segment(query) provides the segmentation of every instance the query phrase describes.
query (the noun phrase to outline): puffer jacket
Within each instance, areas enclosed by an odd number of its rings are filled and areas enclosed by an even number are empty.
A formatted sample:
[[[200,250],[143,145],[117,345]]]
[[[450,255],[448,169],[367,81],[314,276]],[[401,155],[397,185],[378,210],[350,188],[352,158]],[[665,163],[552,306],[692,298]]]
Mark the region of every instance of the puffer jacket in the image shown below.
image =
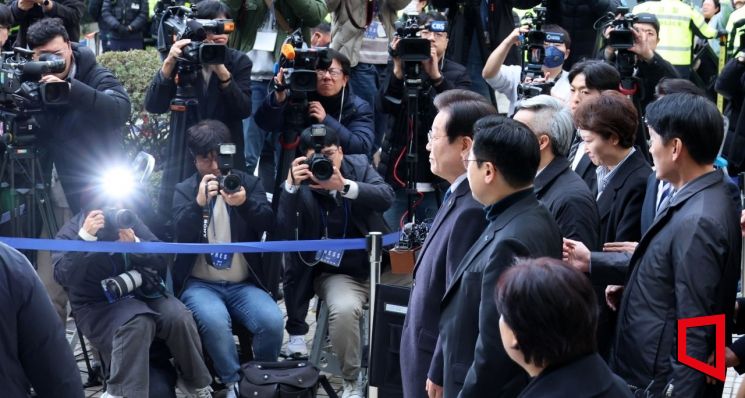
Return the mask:
[[[147,22],[149,5],[147,0],[104,0],[101,12],[101,17],[108,31],[113,39],[138,39],[143,37],[143,30]],[[128,31],[128,27],[132,27],[132,31]]]
[[[359,61],[359,54],[365,30],[356,28],[349,20],[350,16],[347,11],[348,9],[353,15],[351,16],[357,25],[364,27],[367,17],[367,0],[326,0],[328,9],[332,17],[331,38],[330,48],[339,51],[349,59],[353,68]],[[397,18],[397,12],[409,4],[409,0],[377,0],[378,15],[386,33],[387,39],[391,39],[395,33],[393,25]],[[349,2],[348,6],[345,2]]]

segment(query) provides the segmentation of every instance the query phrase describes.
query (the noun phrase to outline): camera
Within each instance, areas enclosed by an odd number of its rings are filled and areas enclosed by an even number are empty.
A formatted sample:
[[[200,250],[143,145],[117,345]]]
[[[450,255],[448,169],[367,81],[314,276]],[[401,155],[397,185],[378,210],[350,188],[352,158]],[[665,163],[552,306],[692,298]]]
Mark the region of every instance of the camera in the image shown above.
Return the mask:
[[[525,64],[522,78],[529,77],[534,78],[543,76],[542,69],[545,59],[545,44],[547,37],[547,33],[542,31],[542,27],[545,23],[546,17],[546,7],[541,4],[541,6],[534,8],[533,12],[526,13],[521,24],[529,26],[530,30],[523,37],[521,34],[522,49],[524,56]]]
[[[281,49],[281,55],[279,65],[284,69],[282,89],[288,88],[295,92],[315,92],[317,87],[317,79],[316,70],[324,70],[329,68],[332,63],[325,49],[303,48],[303,38],[301,32],[298,30],[287,38]]]
[[[398,243],[396,247],[400,249],[411,250],[415,249],[423,245],[429,231],[431,225],[424,222],[417,223],[408,223],[404,225]]]
[[[430,59],[431,55],[431,45],[430,41],[421,37],[421,31],[426,29],[432,32],[447,32],[447,21],[432,21],[424,25],[420,25],[417,13],[407,14],[404,23],[396,22],[396,35],[401,37],[396,50],[391,50],[391,56],[398,57],[405,62],[418,62]]]
[[[222,44],[204,43],[208,33],[217,34],[231,33],[235,26],[233,21],[229,19],[215,20],[198,19],[193,17],[195,10],[198,5],[194,5],[190,8],[176,5],[162,5],[162,11],[163,15],[158,18],[161,25],[158,31],[158,48],[161,53],[167,53],[173,43],[171,37],[175,36],[177,40],[190,39],[191,43],[183,47],[181,59],[183,62],[200,65],[219,64],[225,64],[226,46]]]
[[[236,152],[236,146],[230,142],[225,144],[220,144],[218,150],[217,162],[221,174],[217,179],[219,186],[219,190],[229,194],[234,193],[239,191],[241,187],[241,180],[239,176],[235,174],[232,174],[233,164],[233,156]]]
[[[4,53],[3,62],[0,68],[0,102],[25,113],[41,112],[47,105],[63,105],[69,103],[69,83],[62,82],[38,83],[43,74],[58,73],[65,71],[65,62],[61,57],[50,54],[43,54],[37,62],[29,60],[32,53],[17,47],[13,53]]]
[[[143,280],[142,274],[136,270],[131,270],[122,273],[114,277],[101,280],[101,285],[105,295],[110,304],[131,293],[136,289],[142,286]]]
[[[634,46],[634,36],[632,30],[633,24],[637,21],[637,17],[633,14],[629,13],[628,7],[618,6],[615,15],[620,15],[620,19],[616,19],[611,15],[611,20],[609,25],[612,29],[609,33],[607,44],[614,49],[628,49]]]
[[[120,229],[129,229],[135,226],[137,218],[133,211],[127,209],[107,208],[103,209],[104,223],[107,229],[119,230]]]
[[[322,181],[329,180],[333,174],[333,163],[325,156],[321,153],[325,145],[326,129],[325,125],[321,124],[315,124],[310,127],[311,133],[311,137],[314,150],[314,154],[304,162],[309,165],[310,170],[316,179]]]

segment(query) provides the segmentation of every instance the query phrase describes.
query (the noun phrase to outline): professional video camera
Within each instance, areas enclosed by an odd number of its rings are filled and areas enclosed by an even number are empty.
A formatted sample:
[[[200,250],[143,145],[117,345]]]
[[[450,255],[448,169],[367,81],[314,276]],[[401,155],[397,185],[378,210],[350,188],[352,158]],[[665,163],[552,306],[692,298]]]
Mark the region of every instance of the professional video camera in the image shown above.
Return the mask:
[[[421,31],[426,30],[433,32],[447,32],[447,21],[432,21],[424,25],[419,25],[418,17],[417,13],[406,14],[406,20],[402,23],[396,21],[396,35],[401,37],[396,50],[391,50],[390,55],[394,57],[398,57],[405,62],[418,62],[430,59],[431,49],[431,45],[430,41],[421,37]]]
[[[288,88],[294,92],[315,92],[317,87],[317,80],[316,69],[323,70],[329,68],[332,62],[328,57],[325,49],[303,48],[303,39],[301,30],[295,30],[285,41],[281,48],[281,53],[280,60],[278,65],[283,69],[283,85],[275,88],[283,90]]]
[[[612,13],[609,13],[610,21],[608,25],[613,29],[609,33],[607,44],[615,49],[628,49],[634,46],[634,38],[632,30],[633,24],[637,21],[637,17],[633,14],[629,12],[629,7],[618,6],[614,15],[620,15],[621,17],[617,19],[615,17]]]
[[[170,3],[159,3],[160,10],[163,14],[158,16],[161,25],[158,31],[158,49],[163,54],[168,52],[174,41],[188,38],[192,41],[182,49],[181,61],[188,63],[204,65],[209,64],[225,64],[226,46],[222,44],[204,43],[207,37],[207,33],[219,34],[230,33],[234,30],[234,22],[228,19],[220,20],[214,20],[198,19],[193,17],[199,4],[194,5],[190,8],[178,5],[174,1]]]
[[[235,144],[229,143],[219,145],[218,155],[217,159],[218,165],[221,175],[216,179],[219,184],[219,190],[229,194],[234,193],[239,191],[241,187],[241,180],[239,176],[235,174],[232,174],[233,164],[233,156],[236,152],[236,148]]]
[[[541,6],[534,8],[533,12],[526,13],[520,25],[529,26],[529,31],[520,37],[523,54],[522,58],[523,64],[523,70],[521,75],[521,84],[518,85],[517,91],[520,99],[530,98],[542,94],[550,94],[550,91],[553,86],[553,82],[548,82],[541,80],[534,82],[534,79],[545,77],[542,70],[545,60],[545,42],[563,43],[564,39],[562,33],[552,33],[544,32],[542,28],[546,20],[546,8],[541,2]],[[531,82],[523,83],[526,79],[530,79]]]
[[[324,181],[330,179],[333,174],[333,163],[327,157],[322,154],[326,135],[326,126],[322,124],[314,124],[310,127],[312,143],[314,150],[314,154],[304,162],[309,165],[310,171],[317,180]]]
[[[632,95],[636,93],[639,87],[633,76],[636,59],[636,54],[628,50],[634,46],[634,38],[633,25],[637,20],[636,15],[630,13],[628,7],[618,6],[615,13],[610,12],[595,24],[602,22],[602,30],[611,27],[606,44],[615,50],[615,67],[619,72],[621,79],[621,92],[628,95]]]

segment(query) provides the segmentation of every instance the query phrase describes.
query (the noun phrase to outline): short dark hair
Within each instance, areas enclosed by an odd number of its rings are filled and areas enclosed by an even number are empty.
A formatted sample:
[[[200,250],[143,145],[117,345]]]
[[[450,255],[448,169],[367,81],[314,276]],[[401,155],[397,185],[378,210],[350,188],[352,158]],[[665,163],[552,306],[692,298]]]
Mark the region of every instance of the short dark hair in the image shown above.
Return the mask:
[[[454,142],[456,138],[462,136],[469,137],[473,137],[474,126],[475,122],[483,117],[490,115],[496,115],[497,111],[490,102],[479,100],[464,100],[455,102],[439,111],[446,112],[449,116],[445,126],[445,132],[450,143]]]
[[[558,33],[562,33],[564,41],[563,42],[566,48],[571,50],[571,37],[568,31],[567,31],[562,27],[558,25],[554,24],[547,24],[543,26],[542,30],[543,32]]]
[[[0,25],[9,29],[13,26],[13,18],[11,10],[9,6],[5,4],[0,4]]]
[[[474,127],[474,138],[473,152],[480,168],[484,161],[492,163],[504,177],[507,183],[514,188],[521,188],[532,183],[538,168],[540,160],[540,152],[538,140],[534,133],[524,124],[504,116],[493,115],[478,119]]]
[[[458,101],[464,101],[468,100],[477,101],[482,101],[491,104],[491,103],[486,97],[471,90],[461,89],[453,89],[444,91],[436,96],[433,103],[437,110],[442,110],[445,108]]]
[[[62,37],[66,43],[70,41],[68,33],[64,26],[63,21],[59,18],[44,18],[32,24],[28,29],[26,36],[28,46],[32,49],[48,43],[57,37]]]
[[[593,288],[586,276],[579,271],[555,259],[543,257],[535,259],[522,259],[503,273],[500,277],[495,290],[496,306],[504,321],[513,331],[526,362],[541,367],[562,365],[580,357],[588,355],[596,351],[596,332],[598,320],[598,305]]]
[[[646,124],[662,137],[663,144],[674,138],[679,138],[683,143],[695,162],[701,165],[712,164],[717,157],[723,137],[723,119],[715,104],[706,98],[701,96],[685,93],[677,93],[664,96],[648,105],[646,109]]]
[[[193,156],[206,156],[218,149],[220,144],[227,143],[231,141],[230,131],[224,123],[218,120],[206,119],[194,125],[187,130],[187,147]]]
[[[320,32],[328,34],[330,34],[331,28],[330,24],[326,22],[321,22],[321,23],[311,29],[312,32]]]
[[[588,99],[579,104],[574,113],[575,124],[578,128],[591,131],[601,136],[605,139],[609,139],[614,135],[618,138],[620,147],[629,148],[633,146],[638,126],[638,113],[631,100],[617,91],[603,91],[599,96]]]
[[[330,48],[324,49],[327,58],[330,64],[334,59],[340,63],[342,71],[345,76],[350,76],[351,72],[351,64],[349,60],[345,55],[338,51]]]
[[[299,147],[300,151],[303,155],[310,149],[314,149],[313,140],[311,134],[311,126],[302,131],[300,138]],[[336,130],[328,126],[324,126],[326,130],[326,134],[324,139],[324,143],[323,148],[328,147],[333,145],[340,146],[340,139],[338,134]]]
[[[214,0],[203,0],[195,4],[196,10],[196,14],[197,18],[206,19],[215,19],[222,15],[226,18],[231,18],[230,9],[226,4],[220,1]]]
[[[620,74],[614,67],[600,60],[586,60],[573,65],[569,73],[568,78],[570,84],[578,74],[583,74],[585,77],[585,86],[590,89],[595,89],[599,91],[612,90],[618,90],[620,82]]]
[[[666,95],[677,93],[688,93],[701,96],[705,96],[706,94],[703,90],[687,79],[677,78],[671,78],[663,77],[656,86],[655,91],[656,96],[659,97]]]

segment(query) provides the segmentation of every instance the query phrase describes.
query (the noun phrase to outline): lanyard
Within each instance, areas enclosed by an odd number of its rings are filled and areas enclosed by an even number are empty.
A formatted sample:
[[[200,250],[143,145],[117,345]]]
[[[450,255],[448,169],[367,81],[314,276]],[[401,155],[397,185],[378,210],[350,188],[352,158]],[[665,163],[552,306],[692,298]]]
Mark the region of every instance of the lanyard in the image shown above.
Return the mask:
[[[323,239],[329,239],[328,226],[327,220],[328,214],[327,210],[324,214],[324,210],[319,205],[319,209],[321,217],[321,221],[323,229]],[[341,238],[342,239],[346,238],[346,234],[348,226],[348,216],[349,210],[348,208],[349,204],[347,198],[342,198],[344,207],[344,214],[345,212],[344,221],[344,225],[343,234]]]

